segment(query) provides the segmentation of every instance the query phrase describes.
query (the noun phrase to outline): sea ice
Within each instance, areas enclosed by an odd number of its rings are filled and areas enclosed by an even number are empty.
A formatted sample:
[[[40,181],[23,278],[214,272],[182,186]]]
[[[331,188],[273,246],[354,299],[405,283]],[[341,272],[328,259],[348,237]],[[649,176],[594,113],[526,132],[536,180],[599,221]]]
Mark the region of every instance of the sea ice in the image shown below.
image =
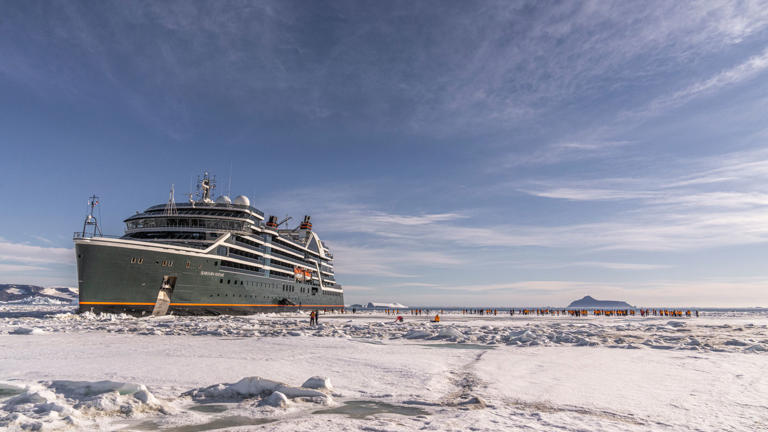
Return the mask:
[[[761,430],[768,421],[768,382],[764,377],[768,347],[768,317],[764,314],[713,314],[697,318],[601,318],[480,316],[443,313],[440,323],[428,323],[428,317],[407,317],[402,324],[383,314],[321,315],[321,326],[309,327],[304,313],[247,316],[138,318],[119,314],[74,314],[69,307],[0,304],[0,405],[0,429],[102,430],[188,427],[193,428],[252,426],[269,420],[269,430],[516,430],[688,431]],[[387,407],[362,419],[346,412],[356,404]],[[40,330],[33,338],[15,334],[19,328]],[[339,410],[318,410],[318,404],[331,404]],[[406,407],[424,409],[417,415],[408,414]]]

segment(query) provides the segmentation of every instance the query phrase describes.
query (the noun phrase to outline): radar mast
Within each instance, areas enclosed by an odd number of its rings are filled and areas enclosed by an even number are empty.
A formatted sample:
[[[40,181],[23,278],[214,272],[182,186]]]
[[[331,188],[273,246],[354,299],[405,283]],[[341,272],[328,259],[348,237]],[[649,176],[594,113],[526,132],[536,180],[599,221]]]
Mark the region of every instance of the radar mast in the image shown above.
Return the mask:
[[[197,193],[198,198],[199,196],[199,201],[205,203],[213,203],[212,197],[213,195],[213,191],[216,187],[215,180],[215,176],[209,176],[208,172],[204,172],[202,178],[198,176]]]
[[[97,219],[94,215],[94,210],[95,206],[99,204],[99,198],[95,194],[89,197],[88,203],[89,207],[89,212],[84,222],[82,233],[82,238],[87,236],[88,227],[91,226],[91,232],[89,237],[93,237],[97,235],[102,237],[102,233],[98,223]]]

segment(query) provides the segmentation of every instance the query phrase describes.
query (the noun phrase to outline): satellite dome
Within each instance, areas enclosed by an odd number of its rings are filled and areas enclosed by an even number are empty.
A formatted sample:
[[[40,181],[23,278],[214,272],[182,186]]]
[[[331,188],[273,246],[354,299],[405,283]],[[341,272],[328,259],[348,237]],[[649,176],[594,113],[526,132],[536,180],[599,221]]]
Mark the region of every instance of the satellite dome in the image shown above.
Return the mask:
[[[243,195],[236,196],[233,202],[234,204],[241,205],[250,206],[250,201],[248,197]]]
[[[231,200],[228,196],[224,195],[220,195],[216,200],[216,203],[223,204],[231,204]]]

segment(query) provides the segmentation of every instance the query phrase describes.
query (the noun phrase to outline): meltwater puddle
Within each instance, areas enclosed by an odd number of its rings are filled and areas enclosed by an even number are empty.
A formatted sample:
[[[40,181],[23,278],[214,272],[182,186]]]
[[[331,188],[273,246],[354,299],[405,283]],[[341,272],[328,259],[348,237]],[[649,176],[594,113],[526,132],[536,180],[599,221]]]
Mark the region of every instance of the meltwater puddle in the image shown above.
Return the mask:
[[[407,416],[427,415],[431,413],[421,408],[405,406],[373,401],[351,401],[345,402],[342,406],[314,411],[312,414],[341,414],[354,419],[365,419],[372,415],[389,413]]]
[[[229,410],[230,406],[222,404],[198,404],[187,409],[198,412],[207,413],[220,413]]]
[[[232,427],[261,425],[278,421],[276,419],[262,418],[258,418],[243,416],[225,416],[210,421],[206,423],[180,426],[175,426],[163,428],[160,423],[153,421],[146,421],[135,426],[122,429],[124,431],[149,431],[172,432],[203,432]]]

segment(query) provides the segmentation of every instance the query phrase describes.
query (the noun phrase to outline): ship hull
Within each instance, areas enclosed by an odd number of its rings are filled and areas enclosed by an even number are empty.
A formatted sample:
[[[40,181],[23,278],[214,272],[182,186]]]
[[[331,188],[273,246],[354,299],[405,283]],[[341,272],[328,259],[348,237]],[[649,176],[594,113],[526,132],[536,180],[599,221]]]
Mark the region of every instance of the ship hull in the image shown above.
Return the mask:
[[[343,293],[321,289],[308,283],[229,269],[221,267],[220,256],[157,244],[147,246],[117,239],[91,238],[76,240],[75,245],[77,259],[80,312],[103,312],[148,315],[156,309],[159,295],[164,283],[170,302],[166,313],[180,315],[211,315],[230,314],[241,315],[268,312],[280,312],[302,310],[338,310],[343,308]]]

